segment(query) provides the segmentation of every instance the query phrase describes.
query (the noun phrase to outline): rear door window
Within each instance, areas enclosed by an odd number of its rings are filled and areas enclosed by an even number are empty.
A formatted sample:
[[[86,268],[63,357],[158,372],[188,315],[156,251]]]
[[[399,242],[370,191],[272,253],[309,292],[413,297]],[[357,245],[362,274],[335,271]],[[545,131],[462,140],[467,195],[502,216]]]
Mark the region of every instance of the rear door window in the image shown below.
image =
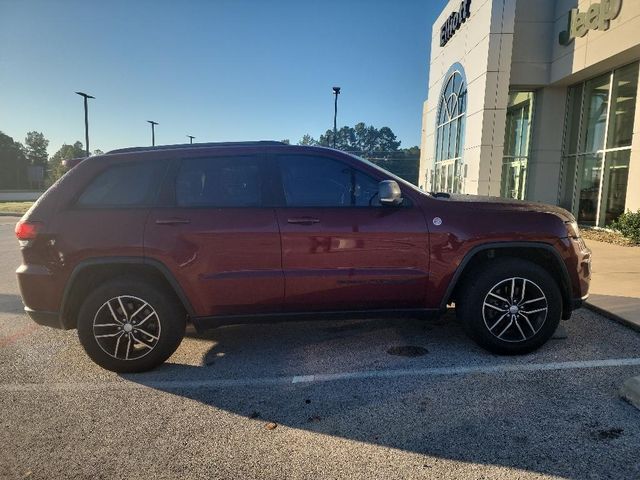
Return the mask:
[[[231,156],[227,157],[197,158],[183,160],[176,178],[175,189],[176,205],[182,207],[258,207],[262,205],[263,187],[263,175],[259,158],[255,156]]]
[[[77,204],[82,207],[131,207],[151,205],[157,196],[163,175],[167,167],[167,161],[155,161],[135,162],[116,165],[108,168],[93,179],[85,189],[78,199]]]

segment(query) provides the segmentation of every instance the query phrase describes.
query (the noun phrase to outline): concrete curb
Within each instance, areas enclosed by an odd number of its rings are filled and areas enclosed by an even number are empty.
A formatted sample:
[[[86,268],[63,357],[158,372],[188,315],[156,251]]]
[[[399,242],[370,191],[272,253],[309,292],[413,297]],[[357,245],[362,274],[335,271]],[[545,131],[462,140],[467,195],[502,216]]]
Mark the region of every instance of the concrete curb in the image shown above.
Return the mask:
[[[625,381],[620,390],[620,396],[632,405],[639,409],[640,409],[640,376],[630,378]]]
[[[640,324],[624,318],[616,314],[592,304],[587,301],[584,304],[585,307],[589,309],[606,317],[624,325],[625,326],[637,331],[640,331]]]

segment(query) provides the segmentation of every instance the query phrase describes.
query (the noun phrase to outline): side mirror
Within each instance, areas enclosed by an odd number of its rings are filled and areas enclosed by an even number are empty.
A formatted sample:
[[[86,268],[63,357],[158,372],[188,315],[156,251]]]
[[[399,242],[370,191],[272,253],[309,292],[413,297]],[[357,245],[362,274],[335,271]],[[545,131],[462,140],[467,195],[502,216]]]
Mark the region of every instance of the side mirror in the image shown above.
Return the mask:
[[[379,200],[382,205],[397,206],[401,204],[403,200],[400,188],[396,181],[392,180],[384,180],[379,183],[378,194]]]

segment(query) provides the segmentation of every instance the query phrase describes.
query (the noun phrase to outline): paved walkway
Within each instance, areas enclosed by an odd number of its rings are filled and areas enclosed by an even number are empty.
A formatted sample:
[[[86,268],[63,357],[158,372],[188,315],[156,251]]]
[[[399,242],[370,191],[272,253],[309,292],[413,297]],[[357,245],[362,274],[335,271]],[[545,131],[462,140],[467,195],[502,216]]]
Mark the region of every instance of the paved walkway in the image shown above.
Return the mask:
[[[590,240],[585,241],[593,253],[592,278],[590,289],[590,295],[587,302],[589,307],[639,330],[640,330],[640,247],[628,247]]]

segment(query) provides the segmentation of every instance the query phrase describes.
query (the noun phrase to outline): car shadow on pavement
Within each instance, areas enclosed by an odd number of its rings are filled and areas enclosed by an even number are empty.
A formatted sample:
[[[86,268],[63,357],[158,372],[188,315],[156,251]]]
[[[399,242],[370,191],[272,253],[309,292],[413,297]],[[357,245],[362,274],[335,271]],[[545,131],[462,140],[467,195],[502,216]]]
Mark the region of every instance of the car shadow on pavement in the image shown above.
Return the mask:
[[[23,305],[22,300],[20,295],[14,294],[10,294],[0,293],[0,313],[23,313]]]
[[[245,417],[256,423],[256,430],[265,435],[272,426],[281,434],[284,427],[397,449],[424,455],[425,468],[437,458],[523,470],[569,478],[608,477],[611,466],[604,460],[615,454],[623,459],[633,456],[624,440],[625,431],[640,436],[640,426],[619,425],[614,418],[597,418],[592,411],[594,403],[604,393],[590,390],[576,399],[576,373],[569,382],[560,374],[548,373],[543,376],[524,372],[498,376],[480,374],[441,376],[402,376],[383,378],[347,378],[321,382],[267,381],[322,372],[327,373],[439,367],[442,355],[448,363],[494,363],[510,361],[482,351],[464,336],[459,325],[448,316],[435,322],[416,319],[294,323],[227,327],[210,331],[203,335],[189,334],[200,340],[211,343],[200,366],[171,363],[146,374],[123,375],[127,380]],[[404,357],[387,354],[388,348],[401,345],[423,347],[425,355]],[[228,380],[230,384],[210,383],[212,379]],[[185,387],[180,381],[194,382]],[[232,384],[239,379],[248,383]],[[264,383],[250,380],[267,379]],[[548,348],[557,348],[551,341]]]

